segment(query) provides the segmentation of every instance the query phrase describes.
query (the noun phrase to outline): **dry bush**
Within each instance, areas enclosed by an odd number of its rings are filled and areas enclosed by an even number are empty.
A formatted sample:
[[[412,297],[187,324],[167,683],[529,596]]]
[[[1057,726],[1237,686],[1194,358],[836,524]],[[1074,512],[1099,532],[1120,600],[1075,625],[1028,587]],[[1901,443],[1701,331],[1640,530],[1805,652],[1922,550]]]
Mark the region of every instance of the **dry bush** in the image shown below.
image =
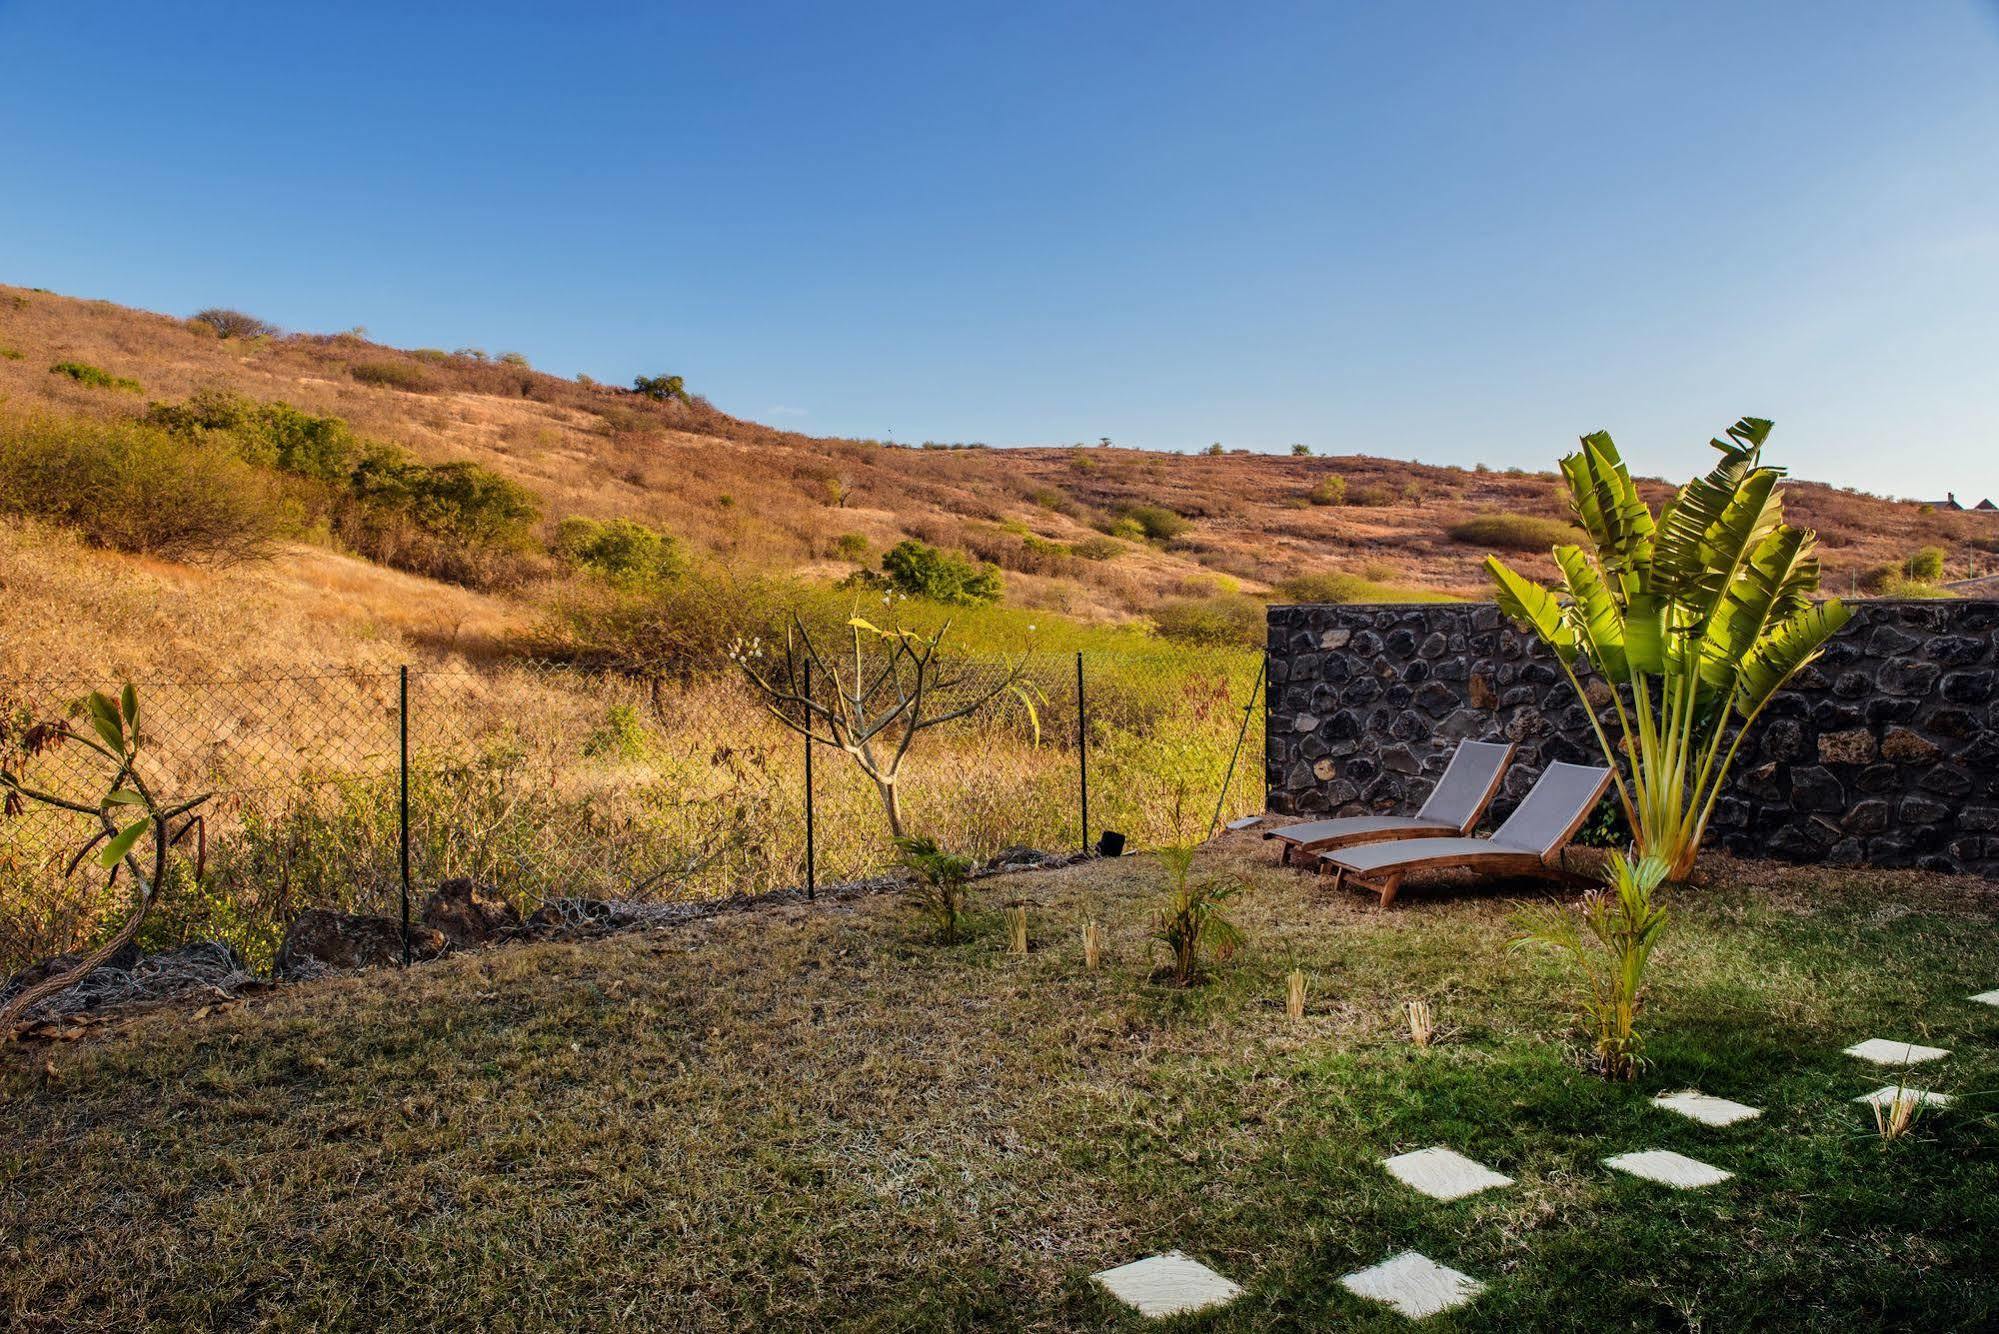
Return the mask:
[[[190,324],[201,326],[212,331],[217,337],[247,339],[279,336],[283,331],[276,325],[244,312],[226,308],[207,308],[190,317]]]

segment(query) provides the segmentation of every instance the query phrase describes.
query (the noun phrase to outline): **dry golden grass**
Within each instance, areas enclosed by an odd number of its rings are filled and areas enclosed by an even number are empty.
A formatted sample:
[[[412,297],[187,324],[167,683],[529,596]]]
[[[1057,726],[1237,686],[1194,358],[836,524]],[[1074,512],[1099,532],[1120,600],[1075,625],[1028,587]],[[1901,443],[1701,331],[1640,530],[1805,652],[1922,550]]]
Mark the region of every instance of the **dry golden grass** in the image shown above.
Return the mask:
[[[904,536],[971,550],[1007,568],[1010,602],[1098,621],[1142,614],[1195,579],[1224,575],[1254,594],[1303,572],[1365,573],[1378,581],[1483,596],[1482,549],[1449,539],[1451,525],[1491,511],[1563,518],[1554,476],[1479,472],[1370,457],[1181,456],[1118,448],[923,450],[789,433],[731,417],[700,401],[667,404],[495,362],[417,355],[346,335],[221,340],[207,326],[113,305],[0,286],[0,343],[23,354],[0,362],[0,398],[9,410],[38,409],[107,416],[136,414],[148,399],[175,399],[212,385],[347,418],[361,433],[400,443],[426,462],[468,458],[534,487],[551,521],[568,514],[638,518],[734,563],[834,576],[851,568],[833,549],[843,533],[863,535],[877,554]],[[1962,563],[1991,520],[1921,512],[1919,508],[1800,481],[1789,490],[1793,520],[1822,530],[1828,586],[1844,590],[1853,575],[1934,542]],[[1125,508],[1161,504],[1195,520],[1190,532],[1165,545],[1128,542],[1115,558],[1095,561],[1030,549],[1023,535],[1060,545],[1086,541]],[[55,360],[78,360],[142,382],[144,395],[107,393],[46,372]],[[1303,500],[1318,478],[1334,475],[1393,504],[1314,507]],[[424,377],[425,393],[356,382],[353,366],[398,366]],[[1669,488],[1647,485],[1655,504]]]

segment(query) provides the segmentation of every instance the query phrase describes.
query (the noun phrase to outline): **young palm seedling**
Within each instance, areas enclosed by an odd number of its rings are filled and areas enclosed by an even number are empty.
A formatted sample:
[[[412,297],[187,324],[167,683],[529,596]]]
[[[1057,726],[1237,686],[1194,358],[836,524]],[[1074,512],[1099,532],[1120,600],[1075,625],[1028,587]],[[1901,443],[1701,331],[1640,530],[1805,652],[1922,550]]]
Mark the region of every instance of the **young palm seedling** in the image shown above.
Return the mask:
[[[1223,915],[1224,906],[1240,891],[1240,882],[1231,879],[1196,876],[1193,871],[1197,848],[1191,843],[1165,846],[1157,853],[1167,875],[1167,895],[1157,914],[1154,939],[1166,945],[1172,958],[1163,975],[1172,985],[1185,988],[1194,985],[1202,976],[1204,952],[1223,962],[1243,943],[1242,933]]]
[[[1303,1021],[1307,996],[1307,982],[1303,970],[1294,968],[1287,976],[1286,1013],[1293,1022]]]
[[[1891,1098],[1870,1102],[1879,1138],[1885,1145],[1902,1139],[1913,1129],[1921,1114],[1924,1099],[1922,1093],[1897,1085]]]
[[[938,926],[940,943],[956,944],[961,937],[967,895],[966,883],[975,863],[968,857],[943,851],[932,837],[924,836],[905,836],[895,840],[903,865],[915,875],[910,890],[912,899]]]
[[[1583,981],[1583,1010],[1593,1029],[1597,1069],[1608,1079],[1633,1079],[1641,1065],[1642,1040],[1635,1027],[1643,1002],[1645,968],[1666,924],[1668,912],[1654,902],[1653,893],[1669,874],[1670,865],[1662,856],[1612,858],[1607,874],[1608,887],[1587,893],[1578,907],[1552,906],[1524,910],[1518,919],[1520,931],[1512,946],[1539,945],[1555,949],[1570,960]]]

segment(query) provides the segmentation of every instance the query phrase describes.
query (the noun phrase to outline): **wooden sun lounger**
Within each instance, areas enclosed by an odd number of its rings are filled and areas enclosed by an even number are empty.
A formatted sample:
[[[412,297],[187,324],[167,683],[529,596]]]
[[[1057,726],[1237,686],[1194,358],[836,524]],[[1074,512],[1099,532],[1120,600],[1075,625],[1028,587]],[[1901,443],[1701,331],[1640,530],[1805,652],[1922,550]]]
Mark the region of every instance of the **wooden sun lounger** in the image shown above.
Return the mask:
[[[1515,747],[1509,743],[1462,741],[1428,799],[1415,816],[1362,816],[1327,819],[1287,826],[1266,832],[1264,837],[1282,842],[1280,862],[1289,865],[1297,854],[1394,840],[1468,835],[1477,824],[1497,792]]]
[[[1596,806],[1613,779],[1611,770],[1558,762],[1550,765],[1514,812],[1490,838],[1424,838],[1405,842],[1346,848],[1320,853],[1319,869],[1378,892],[1383,908],[1392,903],[1406,874],[1419,870],[1460,868],[1491,875],[1530,874],[1561,874],[1556,859]]]

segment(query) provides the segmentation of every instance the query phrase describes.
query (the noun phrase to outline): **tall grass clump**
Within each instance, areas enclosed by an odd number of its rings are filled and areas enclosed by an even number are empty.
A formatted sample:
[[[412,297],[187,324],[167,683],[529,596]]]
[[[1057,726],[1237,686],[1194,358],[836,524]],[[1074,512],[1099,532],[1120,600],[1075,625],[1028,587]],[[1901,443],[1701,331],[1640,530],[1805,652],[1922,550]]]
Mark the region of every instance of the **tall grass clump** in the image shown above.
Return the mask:
[[[349,366],[348,371],[351,378],[362,384],[416,393],[431,393],[436,387],[436,382],[419,368],[398,362],[381,361],[358,363]]]

